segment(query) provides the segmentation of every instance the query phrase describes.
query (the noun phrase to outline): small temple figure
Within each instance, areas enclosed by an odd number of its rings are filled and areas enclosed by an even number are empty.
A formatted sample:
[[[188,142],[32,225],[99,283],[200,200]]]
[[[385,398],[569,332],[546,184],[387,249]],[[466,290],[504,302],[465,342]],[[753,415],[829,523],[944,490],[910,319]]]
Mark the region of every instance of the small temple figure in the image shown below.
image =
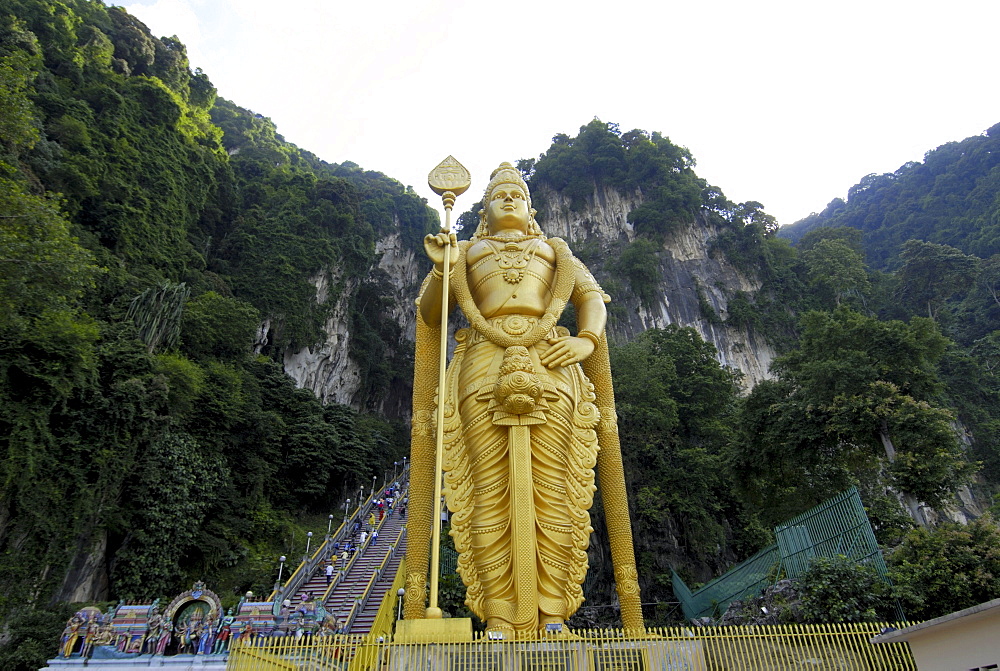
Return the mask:
[[[227,651],[231,634],[231,625],[225,622],[220,628],[215,641],[214,647],[212,651],[213,654],[220,654]]]
[[[252,621],[247,621],[243,626],[238,639],[244,645],[252,641],[255,633]]]
[[[211,654],[213,648],[216,632],[216,623],[214,618],[210,617],[204,624],[198,646],[197,654],[202,655]]]
[[[101,632],[101,627],[97,614],[91,614],[90,618],[87,622],[87,630],[85,635],[81,652],[81,657],[88,658],[92,651],[96,639]]]
[[[83,620],[75,614],[69,619],[61,637],[60,654],[65,658],[69,658],[73,652],[79,637],[79,631],[83,624]]]
[[[159,638],[162,633],[161,625],[164,618],[159,614],[157,609],[154,608],[152,614],[147,623],[147,632],[141,648],[142,654],[152,654],[155,652]]]
[[[167,647],[171,641],[172,635],[172,627],[170,622],[165,616],[161,622],[159,635],[155,655],[164,655]]]

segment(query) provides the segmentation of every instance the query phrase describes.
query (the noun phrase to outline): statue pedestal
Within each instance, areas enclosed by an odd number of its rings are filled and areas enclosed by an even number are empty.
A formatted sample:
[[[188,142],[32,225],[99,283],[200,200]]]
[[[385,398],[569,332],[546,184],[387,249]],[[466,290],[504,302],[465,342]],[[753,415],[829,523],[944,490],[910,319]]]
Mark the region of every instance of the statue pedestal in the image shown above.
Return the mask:
[[[393,643],[419,643],[472,642],[472,618],[442,618],[440,619],[413,619],[397,621],[396,632],[393,639]]]

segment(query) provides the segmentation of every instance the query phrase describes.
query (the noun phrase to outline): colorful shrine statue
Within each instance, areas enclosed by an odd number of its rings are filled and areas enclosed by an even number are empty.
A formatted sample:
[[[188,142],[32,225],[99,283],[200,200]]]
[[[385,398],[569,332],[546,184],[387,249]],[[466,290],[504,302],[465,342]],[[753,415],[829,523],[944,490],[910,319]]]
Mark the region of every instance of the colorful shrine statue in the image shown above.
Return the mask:
[[[96,636],[94,642],[94,646],[107,646],[113,644],[114,636],[113,629],[109,623],[108,623],[101,626],[100,630]]]
[[[641,628],[638,594],[605,334],[607,295],[562,239],[545,237],[535,220],[528,189],[518,170],[504,162],[492,175],[484,195],[479,226],[470,241],[457,242],[446,233],[426,237],[424,249],[435,266],[422,285],[419,297],[413,428],[413,492],[433,481],[433,472],[426,476],[427,444],[434,440],[437,378],[430,367],[440,334],[444,250],[452,245],[449,312],[457,303],[471,326],[455,332],[457,345],[446,375],[443,458],[446,504],[452,513],[451,530],[459,555],[458,570],[467,588],[466,605],[494,631],[528,632],[563,623],[582,604],[595,478],[600,450],[610,453],[600,477],[606,500],[618,506],[613,521],[624,526],[611,536],[619,593],[629,602],[627,628]],[[426,561],[419,548],[407,584],[407,617],[420,617]],[[575,309],[576,335],[556,324],[570,301]],[[423,540],[411,534],[410,547],[422,547]],[[423,526],[414,518],[409,528]]]
[[[176,627],[177,647],[177,654],[188,654],[191,641],[190,634],[191,623],[187,621],[183,621],[178,623]]]
[[[68,620],[61,637],[60,646],[60,654],[65,658],[69,658],[73,652],[79,637],[79,631],[84,622],[79,616],[75,615]]]
[[[147,629],[145,637],[142,644],[141,651],[144,654],[148,653],[152,654],[155,652],[159,638],[162,633],[162,628],[163,616],[158,612],[158,608],[154,605],[151,609],[152,613],[147,622]]]
[[[253,640],[256,632],[255,631],[253,620],[249,620],[243,623],[238,639],[241,643],[245,644]]]
[[[167,647],[172,639],[173,628],[168,618],[164,617],[161,623],[155,653],[157,655],[164,655]]]
[[[98,610],[97,613],[92,613],[87,621],[87,629],[81,650],[81,657],[88,658],[91,654],[97,637],[100,632],[101,628],[99,620],[100,613]]]
[[[228,650],[229,640],[231,636],[231,623],[223,623],[218,631],[213,649],[213,654],[218,654],[226,652]]]
[[[202,629],[202,634],[199,641],[197,654],[201,655],[212,654],[216,634],[217,624],[214,617],[209,616]]]

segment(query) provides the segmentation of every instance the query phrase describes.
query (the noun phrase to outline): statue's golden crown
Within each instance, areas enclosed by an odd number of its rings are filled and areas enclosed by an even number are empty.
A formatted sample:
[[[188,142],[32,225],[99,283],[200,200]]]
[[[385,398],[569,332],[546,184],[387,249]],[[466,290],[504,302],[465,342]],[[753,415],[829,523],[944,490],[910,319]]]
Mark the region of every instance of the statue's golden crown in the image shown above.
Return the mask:
[[[483,198],[483,203],[484,207],[488,206],[491,193],[498,185],[505,184],[512,184],[518,186],[524,191],[529,209],[531,205],[530,193],[526,183],[522,177],[520,171],[508,162],[502,162],[500,166],[491,173],[491,179],[486,188]]]

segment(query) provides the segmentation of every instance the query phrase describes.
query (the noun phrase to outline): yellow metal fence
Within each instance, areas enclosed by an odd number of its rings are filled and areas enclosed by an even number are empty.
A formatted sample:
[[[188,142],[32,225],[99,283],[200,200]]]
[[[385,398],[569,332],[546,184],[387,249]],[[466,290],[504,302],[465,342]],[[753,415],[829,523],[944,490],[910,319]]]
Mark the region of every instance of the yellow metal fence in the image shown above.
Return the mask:
[[[232,671],[277,671],[287,669],[318,671],[477,671],[542,669],[546,671],[774,671],[790,669],[809,669],[815,671],[912,671],[916,669],[906,643],[873,644],[869,641],[886,625],[867,624],[761,626],[755,627],[656,628],[639,636],[616,630],[582,630],[525,640],[492,640],[483,635],[470,642],[389,642],[387,637],[373,634],[318,637],[310,640],[264,639],[233,647],[227,668]]]

